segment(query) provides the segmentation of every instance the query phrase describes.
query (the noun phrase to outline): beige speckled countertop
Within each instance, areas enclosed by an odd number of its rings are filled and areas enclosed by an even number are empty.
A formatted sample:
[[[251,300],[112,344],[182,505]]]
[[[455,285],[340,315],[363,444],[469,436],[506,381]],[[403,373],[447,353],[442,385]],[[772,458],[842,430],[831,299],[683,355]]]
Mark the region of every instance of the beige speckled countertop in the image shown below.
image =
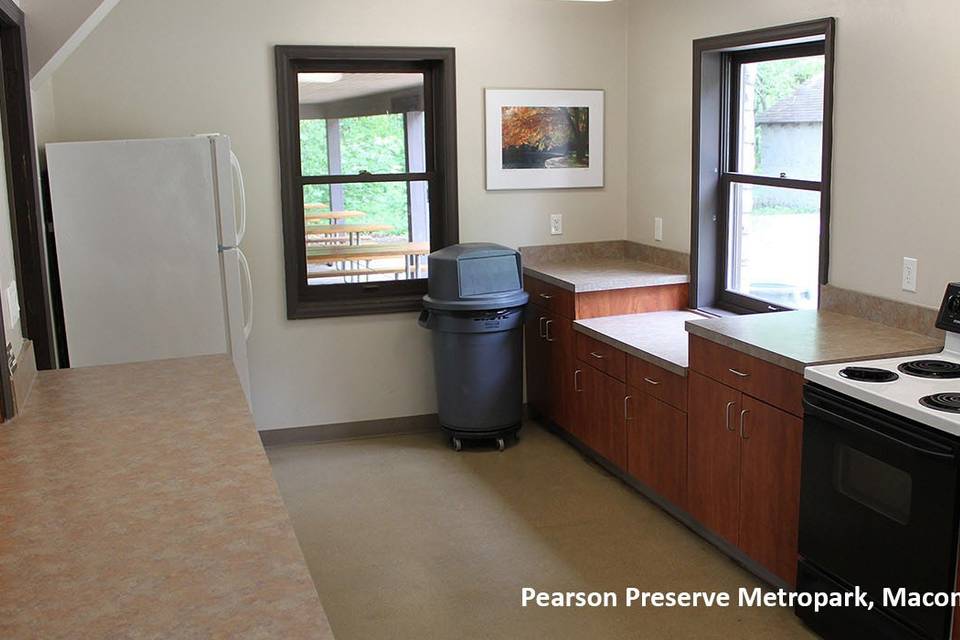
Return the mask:
[[[850,316],[820,311],[792,311],[788,312],[749,315],[691,321],[686,322],[686,328],[689,333],[727,346],[800,373],[809,365],[932,353],[943,349],[942,341]]]
[[[689,320],[705,319],[703,315],[690,311],[665,311],[639,314],[612,316],[581,320],[574,322],[574,329],[578,331],[681,376],[686,376],[688,364],[688,336],[684,324]]]
[[[225,355],[40,373],[23,414],[0,430],[0,638],[333,638],[230,361]]]
[[[615,257],[594,257],[590,259],[524,263],[524,274],[540,279],[560,287],[577,293],[685,283],[689,282],[689,276],[662,266],[627,258]]]

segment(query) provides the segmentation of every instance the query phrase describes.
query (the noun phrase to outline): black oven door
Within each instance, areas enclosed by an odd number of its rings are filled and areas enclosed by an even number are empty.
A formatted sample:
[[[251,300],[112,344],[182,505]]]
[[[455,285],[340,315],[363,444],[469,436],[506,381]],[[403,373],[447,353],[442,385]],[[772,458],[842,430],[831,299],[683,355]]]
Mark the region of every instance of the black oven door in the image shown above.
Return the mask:
[[[884,588],[923,592],[952,592],[954,584],[957,540],[957,445],[946,437],[920,425],[855,400],[809,384],[804,395],[804,424],[799,551],[803,560],[848,586],[860,586],[880,608]],[[900,607],[889,607],[886,611],[930,638],[947,638],[951,616],[951,607]]]

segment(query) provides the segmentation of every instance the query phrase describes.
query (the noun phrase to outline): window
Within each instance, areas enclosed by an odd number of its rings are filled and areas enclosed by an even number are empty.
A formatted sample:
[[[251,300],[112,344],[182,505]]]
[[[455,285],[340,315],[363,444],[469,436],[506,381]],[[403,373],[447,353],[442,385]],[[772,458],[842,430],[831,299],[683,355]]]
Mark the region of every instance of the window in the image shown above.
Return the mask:
[[[744,313],[817,308],[819,285],[827,280],[828,247],[832,77],[832,19],[695,41],[694,200],[694,257],[692,305]]]
[[[327,47],[277,47],[278,85],[287,313],[289,318],[395,312],[418,309],[426,288],[427,254],[457,241],[454,55],[451,49]]]

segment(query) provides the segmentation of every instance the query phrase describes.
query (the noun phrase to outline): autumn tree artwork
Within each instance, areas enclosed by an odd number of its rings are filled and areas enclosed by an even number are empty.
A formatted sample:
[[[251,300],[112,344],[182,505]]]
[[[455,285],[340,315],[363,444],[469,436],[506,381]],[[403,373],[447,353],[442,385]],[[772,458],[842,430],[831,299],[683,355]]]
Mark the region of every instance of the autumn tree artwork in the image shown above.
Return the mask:
[[[508,106],[502,108],[502,169],[527,169],[586,168],[590,167],[589,148],[589,107],[536,107]]]

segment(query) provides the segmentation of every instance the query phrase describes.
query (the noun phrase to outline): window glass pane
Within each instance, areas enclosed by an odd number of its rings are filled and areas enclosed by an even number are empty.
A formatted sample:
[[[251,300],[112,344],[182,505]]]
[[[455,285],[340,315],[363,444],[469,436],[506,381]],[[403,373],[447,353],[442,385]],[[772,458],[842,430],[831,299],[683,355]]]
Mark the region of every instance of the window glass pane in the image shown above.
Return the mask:
[[[817,308],[818,292],[820,214],[820,192],[735,183],[731,185],[730,204],[730,236],[728,240],[727,289],[754,298],[777,305],[800,309],[813,309]]]
[[[305,242],[307,249],[307,281],[309,285],[322,285],[425,278],[427,274],[427,256],[430,251],[428,186],[426,181],[308,185],[304,187]]]
[[[341,171],[345,174],[356,174],[364,171],[375,174],[400,173],[407,172],[404,133],[404,116],[400,114],[381,115],[342,119],[340,123],[341,153]]]
[[[820,181],[821,177],[821,160],[823,113],[824,57],[821,55],[765,61],[740,65],[740,92],[738,110],[739,135],[738,172],[748,174]]]
[[[344,73],[298,73],[301,172],[303,176],[354,175],[364,172],[378,174],[421,172],[425,170],[425,146],[423,73]]]

